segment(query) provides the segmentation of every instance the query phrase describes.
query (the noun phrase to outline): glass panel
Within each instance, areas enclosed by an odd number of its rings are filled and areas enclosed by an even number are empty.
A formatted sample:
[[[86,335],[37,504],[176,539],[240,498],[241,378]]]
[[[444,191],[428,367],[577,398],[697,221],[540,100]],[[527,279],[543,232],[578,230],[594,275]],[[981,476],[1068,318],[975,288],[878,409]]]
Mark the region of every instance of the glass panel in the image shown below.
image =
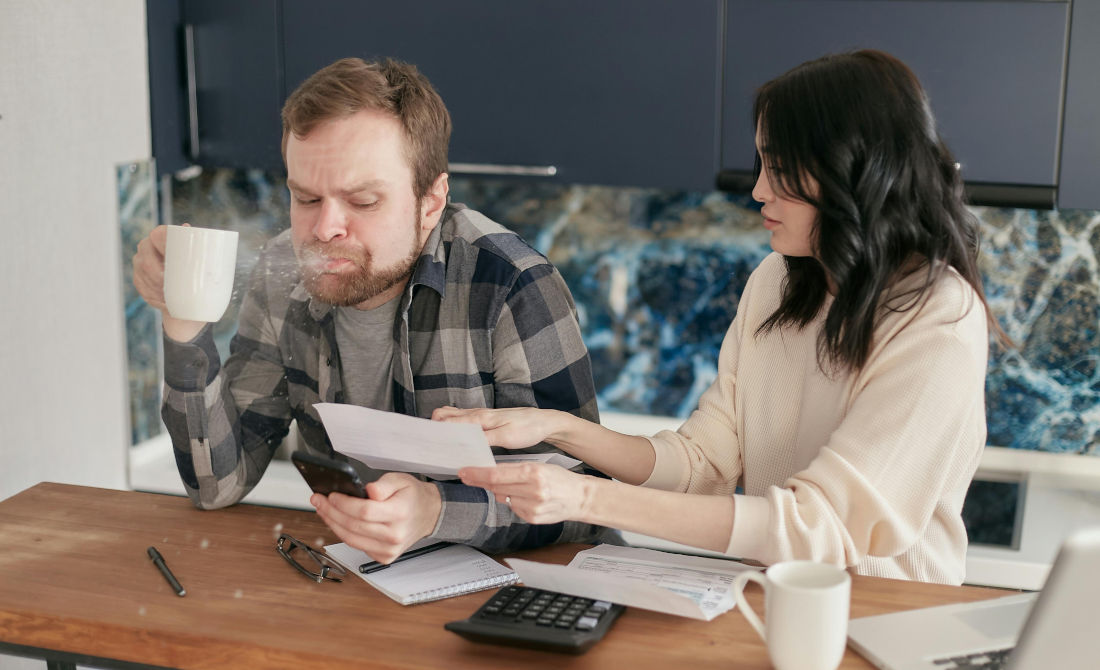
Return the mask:
[[[134,288],[132,278],[132,259],[138,244],[158,223],[157,206],[157,186],[154,165],[152,160],[120,165],[116,168],[119,208],[119,223],[122,252],[122,289],[124,307],[128,376],[131,444],[138,444],[161,433],[163,429],[159,415],[160,389],[162,378],[160,360],[160,316],[158,311],[148,306]]]

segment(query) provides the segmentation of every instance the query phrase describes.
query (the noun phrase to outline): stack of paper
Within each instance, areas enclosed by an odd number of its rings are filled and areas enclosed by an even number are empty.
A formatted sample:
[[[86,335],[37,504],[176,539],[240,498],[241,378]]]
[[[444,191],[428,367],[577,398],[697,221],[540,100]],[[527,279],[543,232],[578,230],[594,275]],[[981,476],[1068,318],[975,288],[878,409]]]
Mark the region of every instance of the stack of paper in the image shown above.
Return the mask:
[[[731,587],[736,576],[743,571],[762,569],[729,560],[681,555],[646,549],[608,545],[601,545],[578,553],[568,566],[546,564],[516,559],[505,559],[525,585],[595,599],[708,621],[734,607],[736,603]]]

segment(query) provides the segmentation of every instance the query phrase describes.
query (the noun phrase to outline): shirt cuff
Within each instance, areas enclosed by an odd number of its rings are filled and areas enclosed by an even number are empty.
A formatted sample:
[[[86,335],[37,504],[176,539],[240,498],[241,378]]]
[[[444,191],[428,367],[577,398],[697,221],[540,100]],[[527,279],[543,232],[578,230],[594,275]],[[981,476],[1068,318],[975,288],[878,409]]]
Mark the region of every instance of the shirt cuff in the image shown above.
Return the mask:
[[[651,444],[655,453],[655,460],[653,470],[647,480],[640,485],[644,487],[672,491],[682,491],[686,489],[680,456],[682,452],[678,445],[671,444],[669,440],[658,439],[663,433],[672,431],[662,431],[655,436],[646,438]]]
[[[178,391],[201,391],[216,377],[220,367],[220,360],[213,337],[213,327],[208,323],[193,339],[187,342],[179,342],[170,338],[166,335],[163,336],[164,374],[165,383],[171,388]]]
[[[729,555],[761,560],[768,538],[768,527],[770,515],[770,503],[766,497],[734,494],[734,522],[730,541],[725,553]]]
[[[459,543],[467,543],[474,539],[476,533],[484,528],[489,508],[487,494],[484,489],[459,484],[443,482],[433,482],[441,495],[441,509],[438,521],[431,535],[435,540]]]

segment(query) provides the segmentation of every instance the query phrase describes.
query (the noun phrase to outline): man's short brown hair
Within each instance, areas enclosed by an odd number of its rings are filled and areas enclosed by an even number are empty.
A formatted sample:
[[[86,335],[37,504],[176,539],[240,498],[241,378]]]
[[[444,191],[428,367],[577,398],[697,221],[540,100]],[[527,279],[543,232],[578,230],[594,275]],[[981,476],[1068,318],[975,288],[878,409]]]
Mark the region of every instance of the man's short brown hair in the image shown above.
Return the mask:
[[[300,138],[307,136],[315,127],[324,122],[348,117],[366,109],[377,110],[391,114],[400,121],[404,130],[407,159],[413,172],[414,194],[417,198],[424,197],[439,174],[448,170],[448,147],[451,125],[449,114],[442,100],[429,81],[413,65],[390,59],[368,62],[358,58],[346,58],[337,61],[313,74],[289,96],[282,110],[282,152],[285,163],[287,142],[291,133]]]

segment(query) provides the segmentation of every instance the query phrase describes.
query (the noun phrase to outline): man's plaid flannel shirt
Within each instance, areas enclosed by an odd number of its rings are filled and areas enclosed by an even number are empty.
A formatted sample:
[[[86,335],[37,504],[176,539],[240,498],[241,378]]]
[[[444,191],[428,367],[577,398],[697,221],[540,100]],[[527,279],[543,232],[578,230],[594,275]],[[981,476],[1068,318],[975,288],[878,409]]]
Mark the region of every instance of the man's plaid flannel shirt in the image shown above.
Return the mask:
[[[427,418],[436,407],[447,405],[467,408],[530,406],[559,409],[596,422],[598,417],[590,360],[577,323],[574,303],[564,280],[549,261],[512,232],[462,205],[450,205],[428,240],[404,294],[394,327],[393,383],[395,411]],[[313,404],[345,401],[334,326],[335,307],[312,299],[301,281],[287,230],[267,244],[252,273],[227,361],[222,367],[209,325],[189,343],[164,342],[165,384],[162,417],[172,438],[177,465],[188,494],[200,509],[220,508],[238,502],[257,484],[294,419],[304,449],[329,456],[333,451]],[[493,552],[540,546],[552,542],[615,540],[615,535],[597,526],[572,522],[538,526],[525,523],[483,490],[454,482],[436,482],[444,504],[433,539],[466,543]],[[543,443],[530,451],[553,450]],[[598,474],[582,465],[574,470]]]

